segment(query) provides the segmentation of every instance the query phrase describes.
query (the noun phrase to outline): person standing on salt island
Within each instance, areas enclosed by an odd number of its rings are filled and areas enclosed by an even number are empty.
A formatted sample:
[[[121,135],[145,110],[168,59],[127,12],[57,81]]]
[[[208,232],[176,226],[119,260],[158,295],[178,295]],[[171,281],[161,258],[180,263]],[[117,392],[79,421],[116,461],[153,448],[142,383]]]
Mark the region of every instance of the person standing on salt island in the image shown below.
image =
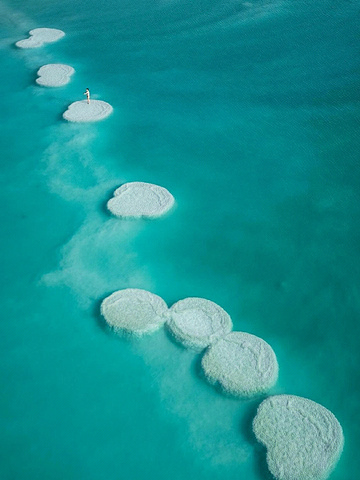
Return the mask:
[[[84,93],[87,97],[87,101],[82,100],[74,102],[68,106],[67,110],[63,114],[63,118],[68,121],[73,122],[91,122],[98,121],[102,120],[106,118],[113,112],[113,108],[109,103],[99,100],[90,100],[90,92],[87,87]]]
[[[90,93],[89,88],[86,88],[85,92],[84,93],[85,96],[86,94],[87,100],[88,105],[90,102]]]

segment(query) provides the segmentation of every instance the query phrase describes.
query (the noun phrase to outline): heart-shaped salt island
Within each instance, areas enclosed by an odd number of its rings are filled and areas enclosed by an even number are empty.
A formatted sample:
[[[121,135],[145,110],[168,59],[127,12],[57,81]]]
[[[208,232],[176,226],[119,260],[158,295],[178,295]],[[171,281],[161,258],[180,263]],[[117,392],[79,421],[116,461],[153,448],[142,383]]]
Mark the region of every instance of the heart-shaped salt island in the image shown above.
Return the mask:
[[[101,313],[109,326],[119,333],[131,334],[136,336],[140,336],[147,333],[151,333],[160,328],[167,320],[168,306],[162,298],[146,290],[127,288],[129,289],[120,290],[115,292],[103,300],[101,307]]]
[[[108,103],[103,101],[97,100],[91,100],[89,104],[85,99],[81,101],[77,101],[69,105],[67,110],[64,112],[63,117],[66,120],[72,122],[94,122],[102,120],[108,117],[113,111],[112,106]]]
[[[179,301],[172,306],[169,312],[170,316],[167,326],[177,341],[181,343],[185,346],[197,350],[202,350],[231,331],[232,327],[232,322],[230,316],[220,306],[209,300],[201,298],[191,297]]]
[[[49,87],[59,87],[67,84],[70,80],[71,75],[75,72],[74,68],[70,66],[63,64],[48,64],[41,67],[37,73],[38,77],[35,82],[39,85]]]
[[[278,363],[274,352],[268,343],[256,336],[247,333],[234,331],[228,334],[213,344],[209,346],[204,355],[201,362],[202,368],[207,379],[210,383],[220,386],[225,393],[238,397],[250,397],[265,392],[269,389],[276,383],[278,376]]]
[[[278,395],[269,397],[261,403],[253,422],[253,430],[256,437],[267,449],[267,461],[268,467],[273,476],[278,480],[325,480],[335,467],[343,449],[344,439],[341,425],[332,413],[320,404],[306,398],[290,395]]]
[[[107,203],[107,207],[110,212],[116,216],[121,217],[129,217],[138,218],[142,217],[151,218],[156,218],[162,216],[170,210],[174,204],[174,198],[170,192],[163,187],[153,184],[142,182],[130,182],[124,184],[114,191],[114,196]]]
[[[42,46],[47,43],[52,43],[60,39],[65,36],[65,33],[61,30],[49,28],[37,28],[29,31],[29,38],[18,41],[15,45],[20,48],[38,48]]]

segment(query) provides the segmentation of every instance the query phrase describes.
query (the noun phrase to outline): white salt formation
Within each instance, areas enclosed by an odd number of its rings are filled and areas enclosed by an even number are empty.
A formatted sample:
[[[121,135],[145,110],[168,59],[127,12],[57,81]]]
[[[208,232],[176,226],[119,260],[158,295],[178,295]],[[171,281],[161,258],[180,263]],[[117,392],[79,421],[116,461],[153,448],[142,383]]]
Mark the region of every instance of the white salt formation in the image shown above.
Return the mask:
[[[109,325],[116,330],[120,332],[130,333],[136,335],[140,335],[153,332],[162,326],[167,318],[168,308],[164,300],[148,291],[132,288],[121,290],[115,292],[108,297],[104,299],[101,305],[101,313]]]
[[[185,346],[196,349],[202,349],[206,347],[231,331],[232,327],[232,322],[230,317],[220,306],[209,300],[194,297],[181,300],[173,305],[170,310],[170,318],[168,322],[168,326],[175,338]]]
[[[123,185],[114,191],[114,197],[107,202],[107,207],[111,213],[119,217],[132,217],[137,218],[141,217],[154,218],[164,215],[174,204],[174,198],[168,190],[160,186],[148,183],[140,182],[130,182]]]
[[[67,110],[63,113],[63,118],[71,122],[93,122],[103,120],[111,114],[113,110],[112,106],[106,102],[97,100],[91,100],[89,104],[85,99],[81,101],[77,101],[69,105]]]
[[[231,332],[208,348],[202,359],[202,367],[205,374],[210,383],[219,384],[225,392],[237,396],[246,397],[265,392],[276,383],[278,375],[278,364],[275,354],[272,349],[265,341],[260,338],[250,334],[241,332]]]
[[[305,398],[289,395],[281,395],[268,398],[260,404],[253,424],[253,430],[259,442],[265,445],[267,449],[267,461],[269,470],[277,480],[323,480],[327,478],[335,466],[342,452],[344,440],[341,426],[333,414],[321,405]]]
[[[64,64],[49,64],[43,66],[39,69],[37,73],[39,77],[36,80],[37,84],[42,86],[53,87],[57,87],[65,85],[70,81],[71,76],[75,71],[72,67]]]
[[[61,30],[49,28],[38,28],[30,31],[30,37],[26,39],[18,41],[15,45],[20,48],[37,48],[42,46],[47,43],[51,43],[56,41],[65,36],[65,33]]]

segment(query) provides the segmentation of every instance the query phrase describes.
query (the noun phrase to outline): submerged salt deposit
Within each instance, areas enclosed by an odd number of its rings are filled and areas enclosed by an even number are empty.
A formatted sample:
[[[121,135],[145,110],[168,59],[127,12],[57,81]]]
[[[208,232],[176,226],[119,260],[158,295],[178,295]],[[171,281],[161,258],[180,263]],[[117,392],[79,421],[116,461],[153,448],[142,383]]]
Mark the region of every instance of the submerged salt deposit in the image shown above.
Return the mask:
[[[53,87],[57,87],[65,85],[69,83],[71,75],[75,72],[74,68],[70,66],[63,64],[50,64],[42,66],[38,71],[37,74],[39,76],[36,80],[37,84],[42,86]]]
[[[210,383],[219,384],[224,391],[236,396],[247,397],[266,391],[276,383],[278,375],[278,364],[275,354],[270,346],[263,339],[247,333],[239,332],[231,332],[214,344],[209,347],[202,359],[202,367],[205,374]]]
[[[201,298],[192,297],[181,300],[173,305],[170,310],[170,318],[168,322],[168,326],[175,338],[187,347],[198,349],[203,349],[218,339],[230,332],[232,328],[232,322],[230,316],[218,305],[211,301]]]
[[[107,207],[112,214],[121,217],[133,217],[137,218],[142,217],[155,218],[164,215],[174,204],[174,198],[170,192],[163,187],[149,183],[139,182],[130,182],[123,185],[114,191],[114,196],[107,202]]]
[[[153,332],[162,326],[167,318],[168,308],[164,300],[148,291],[139,289],[130,289],[119,290],[115,292],[108,297],[104,299],[101,305],[101,313],[109,325],[116,330],[136,335],[140,335]]]
[[[320,404],[305,398],[289,395],[281,395],[268,398],[260,404],[253,424],[253,429],[258,441],[264,444],[267,449],[267,461],[270,472],[277,480],[323,480],[328,477],[340,457],[343,447],[344,440],[341,426],[333,414]]]
[[[63,113],[63,118],[71,122],[94,122],[102,120],[106,118],[111,114],[113,110],[112,106],[108,103],[103,101],[97,100],[92,100],[88,104],[86,100],[77,101],[69,105],[67,110]]]
[[[37,48],[42,46],[47,43],[52,43],[56,41],[65,36],[65,33],[61,30],[49,28],[37,28],[29,31],[29,38],[18,41],[15,45],[20,48]]]

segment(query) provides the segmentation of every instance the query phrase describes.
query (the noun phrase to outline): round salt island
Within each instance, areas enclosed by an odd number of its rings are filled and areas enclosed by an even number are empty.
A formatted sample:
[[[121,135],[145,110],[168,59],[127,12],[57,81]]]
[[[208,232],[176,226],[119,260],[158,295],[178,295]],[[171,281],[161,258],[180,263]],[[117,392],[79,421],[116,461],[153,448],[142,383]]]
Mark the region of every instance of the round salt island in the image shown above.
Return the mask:
[[[163,325],[167,318],[168,308],[164,300],[148,291],[139,289],[130,289],[119,290],[115,292],[108,297],[104,299],[101,305],[101,313],[108,324],[115,330],[119,332],[128,333],[139,336],[148,333],[152,333]]]
[[[97,100],[92,100],[88,104],[86,100],[77,101],[69,105],[67,110],[63,113],[63,118],[71,122],[94,122],[102,120],[106,118],[111,114],[113,110],[112,106],[108,103],[103,101]]]
[[[275,354],[270,345],[260,338],[250,334],[241,332],[231,332],[208,348],[202,359],[202,367],[206,377],[210,383],[220,385],[225,392],[239,397],[249,397],[266,391],[276,383],[278,375],[278,364]]]
[[[38,76],[36,83],[42,86],[51,87],[59,87],[67,84],[70,80],[71,75],[76,71],[70,66],[63,64],[49,64],[41,67],[37,72]]]
[[[212,343],[230,332],[232,328],[232,322],[230,316],[218,305],[211,301],[201,298],[192,297],[181,300],[173,305],[170,310],[170,317],[168,322],[168,326],[175,339],[187,347],[199,350],[205,348]]]
[[[65,36],[65,33],[61,30],[49,28],[37,28],[29,31],[29,38],[18,41],[15,45],[20,48],[38,48],[42,46],[47,43],[52,43],[56,41]]]
[[[174,198],[168,190],[163,187],[149,183],[139,182],[130,182],[124,184],[114,191],[114,196],[107,202],[107,207],[110,212],[116,216],[121,217],[129,217],[138,218],[143,217],[152,218],[156,218],[161,216],[168,212],[174,204]]]
[[[325,480],[335,467],[343,449],[344,439],[341,425],[332,413],[320,404],[305,398],[289,395],[271,396],[261,403],[253,422],[253,430],[257,438],[267,449],[267,462],[269,470],[277,480]]]

